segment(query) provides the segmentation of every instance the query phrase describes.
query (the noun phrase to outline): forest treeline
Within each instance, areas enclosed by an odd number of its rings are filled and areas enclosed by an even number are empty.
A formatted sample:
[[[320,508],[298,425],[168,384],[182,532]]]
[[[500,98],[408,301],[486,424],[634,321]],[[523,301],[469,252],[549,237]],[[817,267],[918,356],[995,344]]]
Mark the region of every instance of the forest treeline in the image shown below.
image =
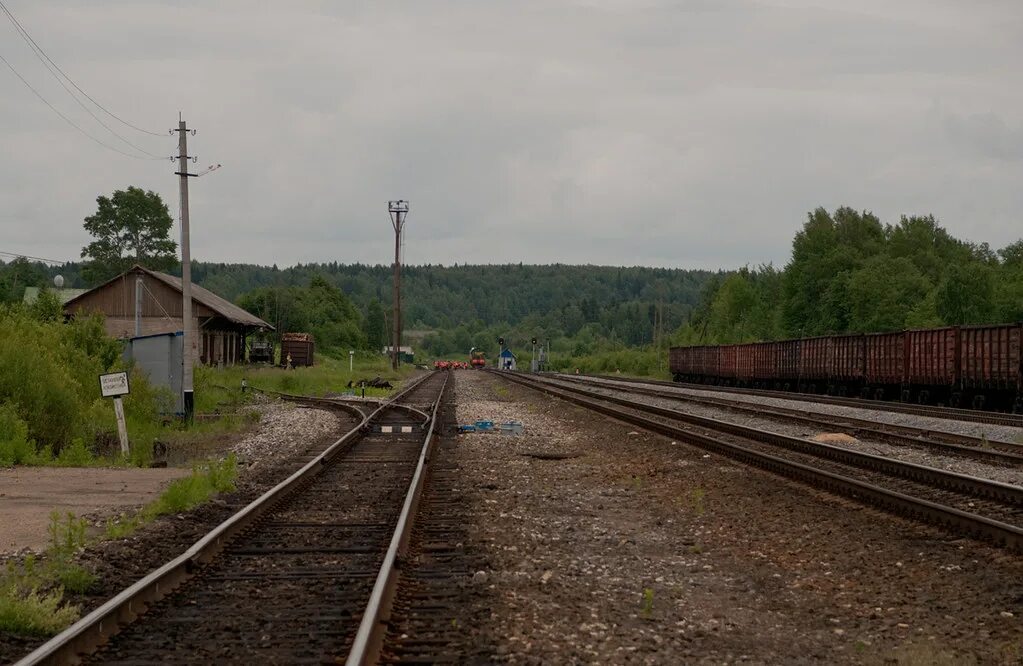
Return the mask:
[[[887,225],[872,213],[841,207],[831,213],[821,207],[811,213],[794,239],[791,259],[781,270],[771,265],[719,272],[631,267],[508,264],[502,265],[407,266],[403,270],[404,339],[422,356],[465,356],[473,345],[494,351],[501,336],[517,351],[528,351],[532,337],[549,344],[560,359],[598,359],[631,348],[646,348],[651,359],[659,359],[668,344],[728,343],[841,333],[1023,320],[1023,239],[996,251],[987,245],[954,238],[931,216],[907,216]],[[378,349],[389,342],[391,307],[391,266],[316,262],[289,267],[193,262],[194,281],[244,307],[284,331],[312,331],[321,349]],[[20,260],[0,265],[0,301],[20,300],[26,286],[46,285],[59,272],[69,286],[85,286],[80,263],[52,267]],[[614,367],[629,359],[614,357]]]
[[[821,207],[812,212],[794,239],[791,259],[782,271],[768,265],[712,276],[690,321],[675,334],[674,341],[685,344],[746,342],[849,332],[876,332],[947,325],[977,324],[1023,320],[1023,239],[996,251],[984,243],[975,243],[954,238],[931,216],[903,216],[896,224],[883,224],[874,214],[843,207],[830,213]]]
[[[467,355],[470,346],[494,346],[499,335],[520,350],[534,336],[565,352],[589,353],[605,347],[640,346],[664,337],[687,321],[714,272],[635,267],[507,264],[503,265],[404,266],[402,292],[404,327],[417,350],[430,355]],[[192,262],[193,281],[255,313],[281,330],[308,331],[316,335],[320,348],[378,348],[389,343],[392,273],[391,266],[331,263],[304,264],[286,268],[248,264]],[[79,263],[55,267],[23,261],[0,264],[0,294],[4,300],[21,300],[25,286],[44,286],[59,272],[69,286],[86,286]]]

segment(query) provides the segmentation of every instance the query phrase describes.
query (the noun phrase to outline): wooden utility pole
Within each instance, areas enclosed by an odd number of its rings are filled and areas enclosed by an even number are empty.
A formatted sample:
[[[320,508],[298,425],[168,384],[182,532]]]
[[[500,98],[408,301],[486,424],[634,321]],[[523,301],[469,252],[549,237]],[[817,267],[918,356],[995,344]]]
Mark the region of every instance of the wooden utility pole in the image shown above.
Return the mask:
[[[392,369],[397,370],[400,362],[401,322],[400,289],[400,256],[401,234],[409,208],[408,202],[404,200],[388,201],[389,213],[395,233],[395,255],[393,271],[393,320],[392,343]]]

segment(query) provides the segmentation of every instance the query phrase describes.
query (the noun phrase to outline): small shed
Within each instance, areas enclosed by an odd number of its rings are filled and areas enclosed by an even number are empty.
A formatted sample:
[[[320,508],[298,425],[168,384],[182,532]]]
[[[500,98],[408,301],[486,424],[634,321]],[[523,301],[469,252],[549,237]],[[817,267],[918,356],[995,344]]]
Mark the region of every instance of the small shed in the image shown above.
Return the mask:
[[[166,333],[130,338],[124,350],[123,355],[126,362],[134,362],[137,368],[144,372],[153,386],[168,389],[169,393],[174,396],[173,413],[184,414],[182,386],[183,374],[183,337],[181,332],[175,333]]]
[[[412,346],[399,346],[399,362],[407,364],[414,364],[414,352]],[[392,344],[387,346],[383,347],[382,353],[390,358],[393,348]]]
[[[158,272],[137,265],[124,273],[67,301],[64,306],[65,315],[74,316],[79,313],[99,312],[104,315],[107,333],[116,338],[127,339],[135,336],[136,296],[141,296],[141,336],[179,332],[184,329],[181,278]],[[207,365],[231,365],[245,360],[246,338],[257,332],[274,330],[273,326],[223,298],[198,285],[192,284],[192,319],[189,330],[196,332],[192,342],[194,358]]]
[[[505,348],[501,350],[498,359],[498,368],[502,370],[516,370],[516,357],[510,349]]]

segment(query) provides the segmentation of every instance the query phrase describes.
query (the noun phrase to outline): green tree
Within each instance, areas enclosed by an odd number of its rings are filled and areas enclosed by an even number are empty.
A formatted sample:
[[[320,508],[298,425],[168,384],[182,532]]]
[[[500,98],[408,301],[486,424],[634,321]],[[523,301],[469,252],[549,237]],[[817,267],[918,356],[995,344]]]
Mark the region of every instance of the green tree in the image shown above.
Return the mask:
[[[374,298],[367,305],[364,323],[365,334],[370,348],[381,349],[387,344],[387,339],[386,320],[383,306],[378,299]]]
[[[963,263],[971,260],[971,248],[965,243],[954,238],[938,224],[932,215],[925,216],[902,216],[898,224],[887,228],[889,237],[888,252],[892,257],[902,257],[911,260],[923,275],[933,283],[940,281],[946,267],[951,263]]]
[[[809,214],[807,222],[794,239],[792,259],[786,267],[783,283],[782,315],[785,328],[790,335],[804,334],[811,335],[832,332],[843,324],[845,295],[841,285],[831,287],[841,273],[859,268],[868,259],[884,251],[885,235],[879,219],[870,212],[860,213],[848,207],[841,207],[832,216],[822,207]]]
[[[904,257],[894,258],[882,255],[871,259],[860,269],[851,273],[848,281],[849,325],[845,330],[853,332],[875,332],[899,330],[906,327],[908,314],[925,299],[932,286],[912,261]],[[925,316],[922,310],[918,316]]]
[[[42,264],[29,262],[22,256],[6,264],[0,263],[0,302],[22,302],[26,286],[44,286],[47,281],[47,276]]]
[[[994,271],[984,264],[961,265],[954,264],[948,267],[936,293],[936,310],[946,324],[956,325],[988,323],[992,320],[994,312]]]
[[[97,213],[85,218],[84,227],[96,239],[81,250],[81,256],[88,261],[83,268],[83,276],[88,283],[97,284],[121,273],[137,263],[154,270],[166,271],[176,264],[176,243],[168,237],[173,221],[168,209],[157,193],[130,186],[127,190],[117,190],[109,197],[99,195]]]

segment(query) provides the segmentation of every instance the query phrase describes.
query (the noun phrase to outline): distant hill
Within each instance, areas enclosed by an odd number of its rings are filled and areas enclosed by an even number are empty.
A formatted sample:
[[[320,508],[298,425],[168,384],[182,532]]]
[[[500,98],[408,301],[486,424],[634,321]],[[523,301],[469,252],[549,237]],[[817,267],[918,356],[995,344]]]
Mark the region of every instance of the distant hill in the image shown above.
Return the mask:
[[[671,332],[687,321],[708,283],[719,274],[698,270],[580,265],[502,265],[407,266],[403,268],[403,299],[405,328],[426,334],[430,331],[452,331],[461,327],[478,336],[482,330],[518,331],[520,336],[573,337],[580,333],[585,337],[632,345],[651,343],[658,320],[660,331]],[[258,288],[307,286],[316,275],[341,288],[364,315],[372,301],[379,301],[390,312],[392,281],[390,265],[324,263],[299,265],[282,269],[275,266],[193,262],[193,281],[232,301]],[[0,293],[4,290],[4,269],[8,269],[7,287],[14,287],[9,300],[21,300],[25,287],[50,284],[54,274],[64,275],[66,287],[83,287],[79,263],[70,263],[56,268],[34,263],[22,264],[14,276],[13,265],[0,263]],[[464,336],[441,346],[462,347]]]
[[[680,326],[700,299],[702,290],[714,273],[707,271],[629,267],[505,264],[501,265],[409,266],[403,268],[402,296],[406,329],[447,329],[477,321],[487,326],[505,324],[514,326],[533,316],[563,319],[569,335],[588,322],[619,316],[653,321],[652,308],[662,302],[666,331]],[[374,298],[387,306],[391,304],[392,275],[390,266],[334,263],[300,265],[283,269],[246,264],[194,263],[193,278],[200,284],[231,300],[258,287],[307,285],[314,275],[322,275],[340,287],[363,311]]]

